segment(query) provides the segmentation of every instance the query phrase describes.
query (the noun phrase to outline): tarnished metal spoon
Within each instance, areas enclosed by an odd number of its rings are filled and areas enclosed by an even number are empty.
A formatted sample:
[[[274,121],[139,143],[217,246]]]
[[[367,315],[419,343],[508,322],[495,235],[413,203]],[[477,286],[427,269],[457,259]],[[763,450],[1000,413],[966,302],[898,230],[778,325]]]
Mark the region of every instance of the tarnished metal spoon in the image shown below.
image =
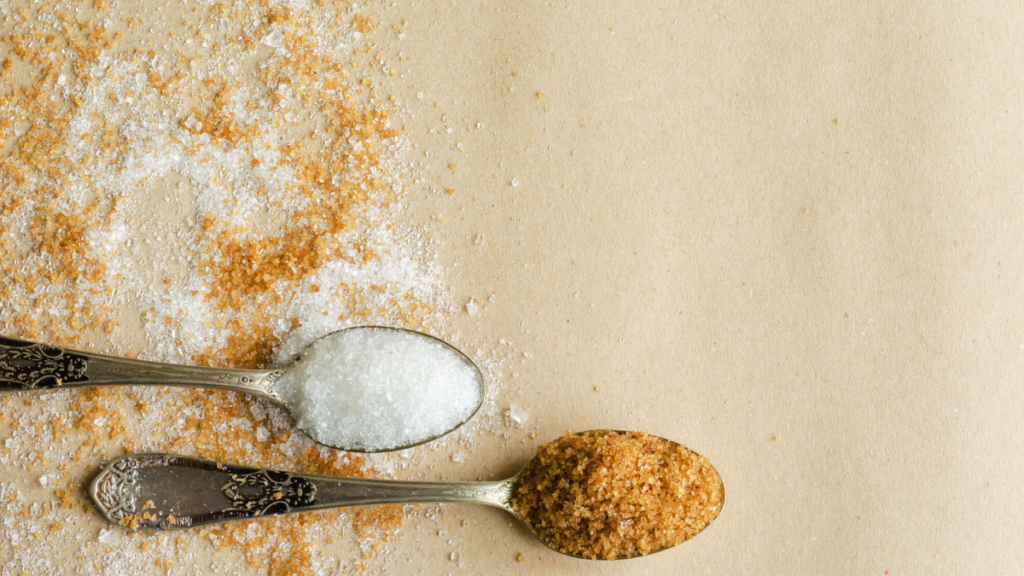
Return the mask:
[[[554,547],[528,522],[517,513],[512,503],[517,484],[530,463],[509,479],[489,482],[423,482],[349,478],[294,473],[220,463],[170,454],[149,453],[124,456],[104,467],[91,484],[89,490],[92,499],[109,521],[130,530],[161,531],[184,529],[225,522],[340,507],[387,504],[442,503],[475,503],[501,508],[519,519],[529,532],[550,548],[564,554],[579,557]]]
[[[159,363],[80,352],[22,340],[0,337],[0,392],[49,391],[57,389],[91,386],[117,386],[140,385],[175,386],[226,389],[261,397],[284,407],[294,416],[296,407],[290,405],[273,390],[273,385],[294,363],[284,368],[269,370],[224,369]],[[400,445],[374,450],[367,450],[357,446],[340,446],[323,440],[315,429],[304,429],[314,440],[339,449],[356,452],[377,452],[405,449],[436,439],[453,431],[470,419],[479,409],[485,396],[485,384],[481,372],[470,359],[449,344],[426,334],[395,328],[367,326],[356,327],[326,335],[307,346],[307,351],[317,343],[343,333],[354,331],[395,331],[413,335],[440,344],[472,369],[479,387],[478,403],[467,418],[450,429]]]

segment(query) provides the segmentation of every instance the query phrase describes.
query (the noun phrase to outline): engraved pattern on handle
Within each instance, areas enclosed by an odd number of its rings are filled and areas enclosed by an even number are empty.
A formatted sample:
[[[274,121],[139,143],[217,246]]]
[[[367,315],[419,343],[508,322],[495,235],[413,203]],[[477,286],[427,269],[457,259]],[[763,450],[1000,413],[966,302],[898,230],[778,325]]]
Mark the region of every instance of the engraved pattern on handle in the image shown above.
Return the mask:
[[[8,338],[0,336],[0,392],[27,391],[88,386],[154,385],[198,387],[227,389],[263,396],[279,402],[280,398],[272,390],[273,383],[283,374],[283,370],[262,370],[220,369],[145,361],[67,350],[44,344]]]
[[[136,469],[139,465],[135,458],[125,458],[114,462],[100,474],[94,483],[92,491],[95,501],[110,521],[119,523],[136,512],[136,504],[132,492],[137,476]]]
[[[288,473],[225,464],[170,454],[133,454],[114,461],[99,473],[90,486],[90,494],[94,502],[109,521],[132,530],[170,530],[240,519],[252,519],[263,515],[280,514],[315,503],[316,486],[306,478]],[[184,488],[178,485],[173,476],[143,472],[153,468],[194,470],[206,474],[205,479],[227,481],[221,486],[208,486],[200,495],[208,501],[202,511],[191,513],[178,513],[153,504],[152,492],[162,492],[172,500]],[[142,492],[150,493],[150,498],[142,503]],[[256,488],[256,493],[249,493],[246,488]]]
[[[272,509],[279,513],[285,513],[291,509],[311,505],[315,502],[316,487],[313,483],[303,477],[294,477],[289,473],[264,470],[246,474],[233,474],[228,482],[220,489],[230,504],[230,510],[239,510],[252,512],[257,516],[263,515]],[[253,493],[245,492],[245,488],[258,488],[259,492]]]
[[[88,364],[88,357],[43,344],[27,342],[0,337],[0,390],[34,390],[55,388],[65,384],[83,382],[88,380],[85,374]]]

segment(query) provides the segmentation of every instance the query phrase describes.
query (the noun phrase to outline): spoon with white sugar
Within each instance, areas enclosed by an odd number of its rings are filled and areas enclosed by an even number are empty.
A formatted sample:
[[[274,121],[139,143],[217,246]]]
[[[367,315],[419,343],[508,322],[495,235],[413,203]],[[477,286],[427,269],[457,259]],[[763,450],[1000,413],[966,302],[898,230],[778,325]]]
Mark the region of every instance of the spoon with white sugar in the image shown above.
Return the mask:
[[[379,452],[404,449],[433,440],[456,429],[471,418],[482,404],[486,388],[480,371],[464,354],[445,342],[422,333],[387,327],[356,327],[328,334],[308,345],[294,362],[280,370],[220,369],[150,362],[79,352],[31,342],[0,337],[0,392],[35,391],[88,386],[155,385],[229,389],[265,398],[286,408],[302,430],[319,443],[343,450],[359,452]]]

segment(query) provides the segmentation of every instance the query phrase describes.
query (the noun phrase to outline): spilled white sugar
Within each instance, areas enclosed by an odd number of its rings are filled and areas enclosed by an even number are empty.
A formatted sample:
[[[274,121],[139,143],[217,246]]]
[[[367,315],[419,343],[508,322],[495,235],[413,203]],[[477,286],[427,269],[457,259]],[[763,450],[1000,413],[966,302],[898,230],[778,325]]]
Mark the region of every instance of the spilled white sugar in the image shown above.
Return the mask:
[[[508,417],[517,424],[521,426],[529,419],[529,413],[523,409],[514,404],[512,404],[507,412]]]
[[[383,451],[415,444],[447,432],[469,418],[480,403],[482,393],[479,373],[454,350],[427,336],[408,331],[368,327],[341,331],[317,341],[276,382],[273,389],[286,403],[300,427],[320,443],[366,451]]]

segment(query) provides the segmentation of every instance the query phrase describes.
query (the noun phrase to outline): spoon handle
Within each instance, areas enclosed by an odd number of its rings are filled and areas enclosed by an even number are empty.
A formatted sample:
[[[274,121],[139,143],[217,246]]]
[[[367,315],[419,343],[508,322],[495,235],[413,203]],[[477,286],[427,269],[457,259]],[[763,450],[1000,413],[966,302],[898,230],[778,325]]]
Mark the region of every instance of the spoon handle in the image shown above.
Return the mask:
[[[513,479],[501,482],[453,483],[412,482],[349,478],[302,474],[226,464],[169,454],[130,454],[112,462],[99,473],[90,486],[90,496],[109,521],[132,530],[157,531],[182,529],[236,520],[346,506],[438,502],[471,502],[507,508],[513,484]]]
[[[165,385],[229,389],[277,399],[269,390],[281,371],[220,369],[150,362],[74,351],[33,342],[0,337],[0,392],[30,391],[87,386],[116,385]]]

